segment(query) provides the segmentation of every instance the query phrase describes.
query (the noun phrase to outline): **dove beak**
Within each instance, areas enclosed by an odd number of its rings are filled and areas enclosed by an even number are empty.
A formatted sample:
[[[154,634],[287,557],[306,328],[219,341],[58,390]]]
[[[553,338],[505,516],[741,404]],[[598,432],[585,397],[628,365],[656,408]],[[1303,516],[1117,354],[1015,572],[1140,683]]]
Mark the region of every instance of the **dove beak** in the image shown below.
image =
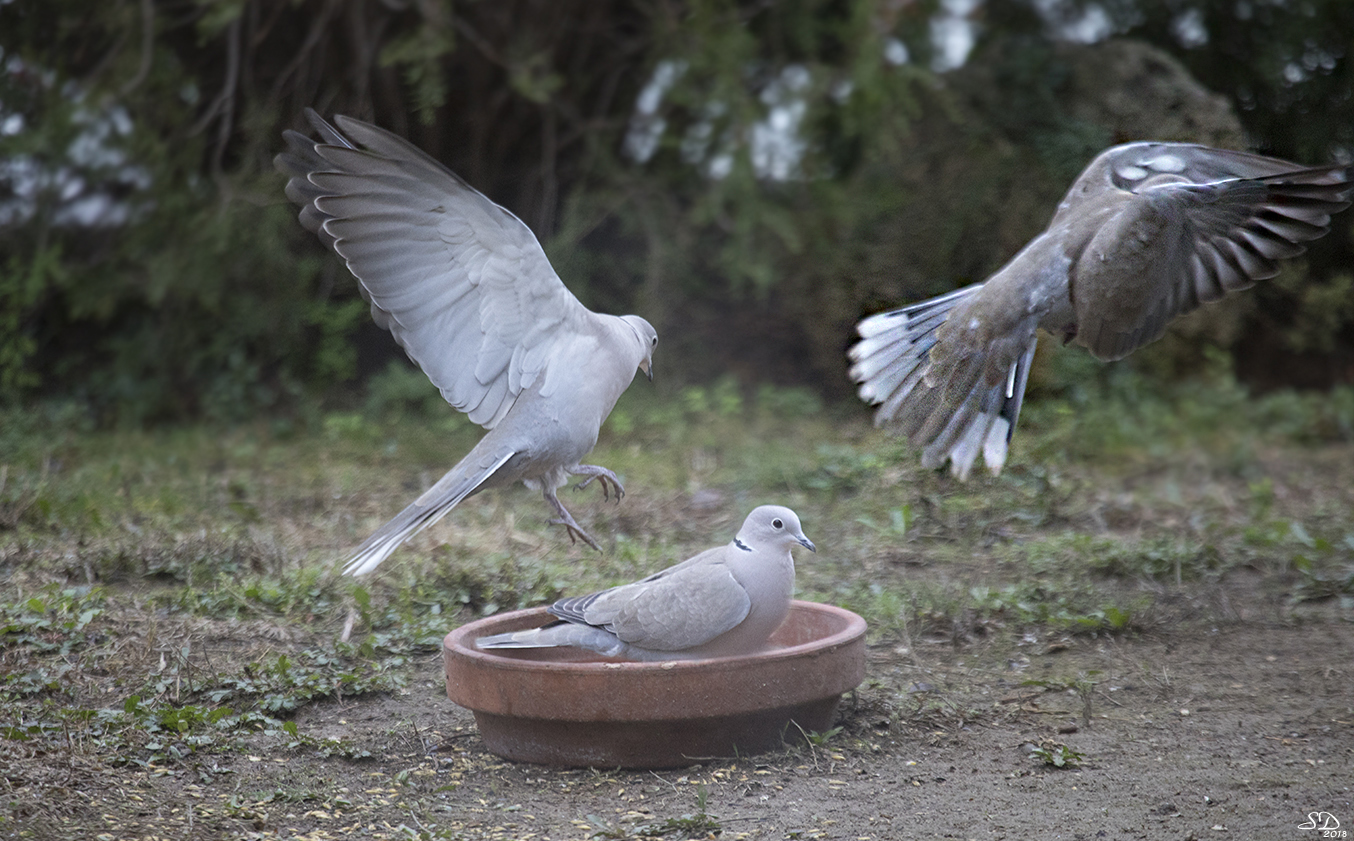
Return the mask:
[[[816,554],[816,548],[813,542],[808,539],[808,538],[801,535],[797,537],[797,541],[803,546]]]
[[[652,363],[650,359],[643,359],[639,365],[639,370],[644,373],[648,380],[652,383],[653,377]]]

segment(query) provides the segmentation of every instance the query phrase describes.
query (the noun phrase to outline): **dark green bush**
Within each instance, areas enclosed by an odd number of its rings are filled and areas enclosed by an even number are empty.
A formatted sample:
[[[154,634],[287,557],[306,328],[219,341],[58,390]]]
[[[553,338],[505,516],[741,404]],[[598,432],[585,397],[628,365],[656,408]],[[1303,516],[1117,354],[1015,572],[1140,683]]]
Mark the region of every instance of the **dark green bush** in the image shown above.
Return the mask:
[[[975,22],[980,39],[961,71],[933,73],[931,26],[943,3],[806,0],[771,4],[716,0],[504,0],[498,3],[220,0],[175,4],[50,0],[0,4],[0,402],[20,406],[42,396],[78,401],[99,422],[305,414],[316,399],[337,399],[356,376],[380,372],[397,348],[375,341],[351,277],[297,225],[270,161],[305,106],[371,119],[411,138],[536,229],[568,285],[594,309],[645,313],[664,336],[660,373],[677,387],[724,377],[849,394],[844,353],[859,315],[983,278],[1043,225],[1069,179],[1100,146],[1156,130],[1218,142],[1201,114],[1229,108],[1205,90],[1158,106],[1122,73],[1111,90],[1089,84],[1119,48],[1068,44],[1058,38],[1058,15],[1075,24],[1093,5],[1108,15],[1109,29],[1157,44],[1143,66],[1188,79],[1163,49],[1221,92],[1262,149],[1317,163],[1354,146],[1354,73],[1346,50],[1353,6],[1342,0],[1318,0],[1296,7],[1211,0],[1190,13],[1211,41],[1182,40],[1179,3],[988,2]],[[1315,386],[1338,380],[1354,345],[1349,276],[1351,225],[1337,220],[1335,232],[1275,283],[1264,286],[1221,348],[1237,353],[1239,373],[1257,378],[1294,371],[1294,354],[1319,362]],[[424,400],[388,376],[374,404],[411,404]],[[1145,362],[1174,376],[1205,363],[1195,351],[1188,362]],[[781,146],[759,144],[776,126]]]

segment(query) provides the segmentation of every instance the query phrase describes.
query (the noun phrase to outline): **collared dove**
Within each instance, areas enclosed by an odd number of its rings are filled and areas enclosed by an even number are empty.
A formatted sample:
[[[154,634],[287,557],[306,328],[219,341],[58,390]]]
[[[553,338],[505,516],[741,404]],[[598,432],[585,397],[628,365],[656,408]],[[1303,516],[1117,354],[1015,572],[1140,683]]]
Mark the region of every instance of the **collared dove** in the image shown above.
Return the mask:
[[[609,656],[641,660],[689,659],[751,653],[763,647],[788,614],[794,583],[794,564],[790,549],[797,544],[816,552],[814,544],[804,535],[797,515],[788,507],[770,505],[754,508],[731,543],[707,551],[639,581],[588,595],[558,600],[548,610],[561,620],[539,628],[483,637],[475,643],[481,649],[547,648],[569,646],[591,650]]]
[[[868,317],[857,325],[862,339],[849,351],[861,399],[879,406],[876,425],[890,424],[923,449],[922,464],[937,468],[950,459],[953,473],[964,480],[980,450],[993,475],[1000,473],[1017,421],[1039,327],[1082,345],[1101,360],[1116,360],[1159,338],[1173,318],[1278,273],[1278,261],[1304,252],[1302,244],[1327,234],[1331,215],[1348,207],[1353,186],[1350,165],[1306,168],[1274,158],[1189,144],[1142,142],[1111,147],[1094,159],[1071,187],[1047,228],[987,280],[923,302]]]
[[[292,130],[284,133],[289,150],[275,157],[275,167],[290,177],[285,194],[301,207],[299,221],[344,259],[370,303],[373,320],[388,330],[452,406],[489,431],[457,465],[358,548],[343,572],[356,576],[371,572],[407,538],[440,519],[465,498],[487,488],[509,486],[518,481],[539,490],[569,534],[600,550],[599,544],[577,524],[555,495],[571,474],[585,477],[579,488],[597,479],[606,498],[611,490],[619,501],[625,490],[612,470],[578,463],[594,447],[602,424],[638,369],[652,379],[652,354],[658,340],[653,326],[637,315],[615,316],[590,312],[563,285],[528,227],[408,141],[372,125],[342,116],[335,117],[336,128],[308,108],[305,116],[322,139],[318,142]]]

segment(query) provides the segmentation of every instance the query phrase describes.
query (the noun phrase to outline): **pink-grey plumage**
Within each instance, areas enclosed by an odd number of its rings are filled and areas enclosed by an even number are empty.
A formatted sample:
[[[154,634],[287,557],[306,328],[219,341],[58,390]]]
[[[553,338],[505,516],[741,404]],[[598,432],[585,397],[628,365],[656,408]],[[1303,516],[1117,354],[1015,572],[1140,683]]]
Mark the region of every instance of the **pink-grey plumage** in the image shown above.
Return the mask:
[[[1349,206],[1354,186],[1349,165],[1304,167],[1275,158],[1190,144],[1143,142],[1112,147],[1090,163],[1064,197],[1047,229],[987,280],[923,302],[864,318],[857,327],[861,340],[849,351],[861,399],[878,406],[876,424],[892,426],[922,448],[922,464],[935,468],[950,460],[953,473],[965,479],[980,451],[993,474],[1000,473],[1019,414],[1039,328],[1084,346],[1099,359],[1116,360],[1159,338],[1174,318],[1276,274],[1281,260],[1303,253],[1305,243],[1327,234],[1331,216]]]
[[[582,305],[561,282],[528,227],[408,141],[370,124],[338,115],[333,126],[307,108],[306,116],[320,140],[289,130],[284,135],[289,149],[275,158],[276,167],[289,177],[286,195],[300,207],[299,220],[345,261],[370,303],[373,319],[390,333],[452,406],[489,431],[476,446],[432,487],[362,544],[344,569],[346,574],[368,574],[410,536],[435,522],[472,493],[521,481],[542,493],[560,525],[598,550],[601,546],[577,524],[555,494],[575,474],[620,497],[624,492],[618,477],[608,469],[579,462],[595,445],[600,427],[638,369],[650,377],[657,332],[642,317],[596,314]]]
[[[752,510],[731,543],[711,549],[639,581],[579,597],[558,600],[548,610],[560,620],[547,626],[480,638],[475,643],[481,650],[568,647],[584,648],[608,656],[640,660],[670,660],[747,654],[762,649],[788,613],[794,585],[794,564],[790,549],[797,545],[816,551],[814,544],[804,535],[798,516],[788,507],[769,505]]]

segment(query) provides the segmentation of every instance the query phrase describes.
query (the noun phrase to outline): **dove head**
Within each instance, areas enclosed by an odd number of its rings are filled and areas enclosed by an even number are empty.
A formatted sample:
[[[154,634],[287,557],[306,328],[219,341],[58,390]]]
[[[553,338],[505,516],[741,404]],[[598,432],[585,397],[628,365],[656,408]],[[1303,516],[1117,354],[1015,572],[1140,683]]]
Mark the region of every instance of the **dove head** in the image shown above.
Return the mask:
[[[658,343],[657,333],[654,327],[642,317],[635,315],[625,315],[620,318],[634,331],[641,352],[638,364],[639,370],[643,372],[651,382],[653,378],[652,361],[652,354]]]
[[[793,510],[782,506],[766,505],[754,509],[747,517],[735,540],[745,547],[758,549],[783,547],[787,550],[794,545],[800,545],[816,553],[816,547],[803,533],[799,519]]]

